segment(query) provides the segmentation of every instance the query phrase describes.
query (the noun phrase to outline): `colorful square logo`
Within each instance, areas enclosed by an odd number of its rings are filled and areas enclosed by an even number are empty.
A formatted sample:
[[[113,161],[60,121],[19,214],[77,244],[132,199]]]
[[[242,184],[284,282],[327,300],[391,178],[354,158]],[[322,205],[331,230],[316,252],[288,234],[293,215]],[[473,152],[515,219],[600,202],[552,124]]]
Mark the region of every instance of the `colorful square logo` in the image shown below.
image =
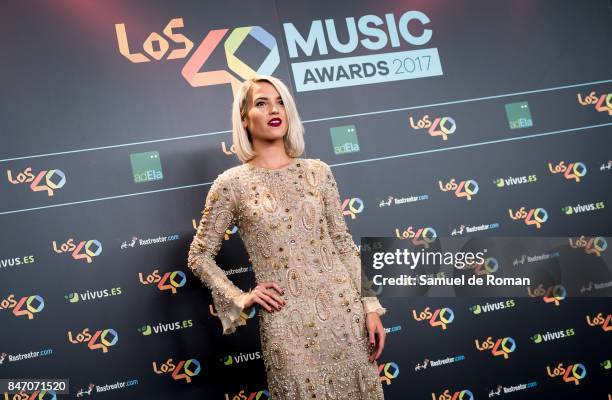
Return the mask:
[[[158,151],[151,151],[153,152],[136,153],[130,154],[130,158],[134,181],[135,183],[139,183],[162,180],[163,176],[160,157]]]
[[[533,123],[529,107],[528,102],[519,102],[515,103],[510,103],[505,105],[506,113],[509,125],[511,129],[516,129],[525,128],[533,126]]]
[[[354,125],[347,125],[343,126],[334,127],[330,128],[330,132],[332,143],[333,148],[336,155],[358,152],[360,150],[358,142],[356,129]]]

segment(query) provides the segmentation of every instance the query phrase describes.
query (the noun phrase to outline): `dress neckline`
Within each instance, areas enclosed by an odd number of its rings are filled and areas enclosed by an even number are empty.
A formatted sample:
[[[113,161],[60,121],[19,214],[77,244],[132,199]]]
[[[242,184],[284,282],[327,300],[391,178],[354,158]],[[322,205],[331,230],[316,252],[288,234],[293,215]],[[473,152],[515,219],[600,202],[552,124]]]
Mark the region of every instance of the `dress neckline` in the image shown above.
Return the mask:
[[[293,160],[288,164],[284,166],[279,168],[273,169],[262,167],[257,166],[247,162],[246,164],[248,168],[259,171],[268,172],[278,172],[286,170],[296,165],[301,159],[296,157],[296,158],[291,159]]]

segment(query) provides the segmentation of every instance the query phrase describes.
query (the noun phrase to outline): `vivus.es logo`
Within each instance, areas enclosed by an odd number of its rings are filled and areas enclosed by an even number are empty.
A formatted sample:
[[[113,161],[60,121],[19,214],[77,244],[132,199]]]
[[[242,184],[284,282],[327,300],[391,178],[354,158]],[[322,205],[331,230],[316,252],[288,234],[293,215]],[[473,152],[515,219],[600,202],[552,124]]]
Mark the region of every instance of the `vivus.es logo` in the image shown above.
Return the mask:
[[[145,325],[137,329],[143,336],[148,336],[152,334],[157,334],[177,330],[189,328],[193,326],[193,320],[186,320],[167,323],[159,323],[156,325]]]
[[[546,332],[543,334],[537,333],[530,337],[533,342],[537,344],[544,342],[546,342],[557,339],[562,339],[568,337],[574,336],[575,332],[573,328],[569,328],[569,329],[552,332]]]

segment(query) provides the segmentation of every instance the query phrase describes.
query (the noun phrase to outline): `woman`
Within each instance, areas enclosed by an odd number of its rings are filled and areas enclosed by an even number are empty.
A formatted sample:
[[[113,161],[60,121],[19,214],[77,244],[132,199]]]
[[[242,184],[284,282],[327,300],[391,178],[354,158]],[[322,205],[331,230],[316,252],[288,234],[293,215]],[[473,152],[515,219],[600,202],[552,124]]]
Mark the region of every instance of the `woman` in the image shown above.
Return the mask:
[[[225,334],[233,333],[243,322],[239,316],[241,311],[256,304],[261,305],[259,316],[262,351],[268,379],[268,389],[272,399],[384,399],[376,362],[384,347],[385,332],[379,317],[386,312],[375,297],[360,297],[360,262],[359,253],[346,226],[340,204],[337,186],[329,166],[320,160],[298,158],[304,151],[303,128],[293,98],[284,84],[272,76],[258,76],[244,82],[235,95],[232,113],[233,125],[233,143],[242,165],[228,169],[218,176],[210,188],[200,222],[189,251],[188,266],[212,292],[212,297]],[[243,292],[230,281],[214,261],[226,231],[235,221],[256,275],[257,286],[248,292]]]

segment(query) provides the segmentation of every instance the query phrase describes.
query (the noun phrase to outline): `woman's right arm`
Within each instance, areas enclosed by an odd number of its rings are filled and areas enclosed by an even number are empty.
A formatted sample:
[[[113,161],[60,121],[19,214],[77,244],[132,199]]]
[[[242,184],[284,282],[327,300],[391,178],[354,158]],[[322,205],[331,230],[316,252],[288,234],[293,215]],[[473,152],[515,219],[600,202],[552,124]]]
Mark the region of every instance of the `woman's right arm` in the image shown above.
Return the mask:
[[[214,259],[220,248],[226,231],[235,220],[236,208],[234,193],[230,179],[221,174],[213,183],[207,195],[204,208],[202,212],[202,216],[190,246],[188,257],[188,266],[192,271],[211,291],[214,305],[223,327],[223,334],[229,334],[235,332],[237,326],[246,324],[245,320],[240,318],[240,314],[245,306],[245,301],[248,295],[232,283],[221,268],[217,265]]]
[[[200,222],[189,249],[188,260],[188,266],[192,271],[211,291],[214,305],[223,327],[223,334],[230,334],[235,332],[237,326],[243,325],[247,322],[240,317],[242,310],[257,303],[270,313],[275,309],[279,310],[285,303],[281,296],[285,293],[277,283],[265,282],[259,284],[247,294],[233,284],[227,277],[223,270],[217,265],[214,259],[220,249],[226,231],[236,219],[237,211],[236,196],[230,178],[222,174],[213,183],[208,193]]]

